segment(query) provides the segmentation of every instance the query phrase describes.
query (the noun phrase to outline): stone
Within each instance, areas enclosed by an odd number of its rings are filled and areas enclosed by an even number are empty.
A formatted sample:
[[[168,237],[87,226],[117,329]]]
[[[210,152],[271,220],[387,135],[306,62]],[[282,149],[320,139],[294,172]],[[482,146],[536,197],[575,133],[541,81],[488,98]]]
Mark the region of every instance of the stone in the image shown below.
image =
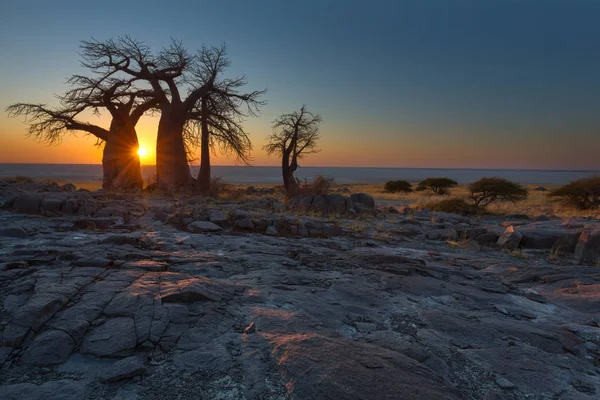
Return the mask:
[[[110,383],[143,375],[145,374],[147,370],[143,362],[136,356],[131,356],[118,361],[100,375],[101,379],[106,383]]]
[[[235,226],[238,228],[248,230],[254,229],[255,226],[254,225],[253,221],[249,218],[242,218],[244,219],[240,219],[235,222]]]
[[[64,203],[64,199],[56,197],[47,197],[47,196],[42,199],[41,204],[41,211],[51,214],[56,214],[60,213]]]
[[[297,195],[291,198],[290,198],[287,204],[288,208],[293,211],[302,212],[307,212],[310,210],[313,200],[315,196],[313,195]]]
[[[539,228],[535,226],[523,226],[518,229],[522,236],[521,246],[525,248],[538,249],[548,249],[557,248],[565,252],[572,253],[574,250],[581,232],[574,232],[557,229]]]
[[[190,223],[187,227],[188,230],[195,233],[216,232],[218,232],[222,230],[222,228],[214,223],[213,222],[205,221],[197,221]]]
[[[5,400],[79,400],[88,398],[91,391],[91,387],[88,380],[70,380],[64,379],[60,380],[46,382],[40,385],[36,385],[31,383],[23,383],[0,386],[0,399]]]
[[[228,219],[224,212],[220,210],[216,209],[217,210],[210,210],[209,213],[209,221],[213,223],[222,227],[226,226],[228,222]]]
[[[18,238],[21,239],[28,238],[31,236],[21,227],[11,227],[7,228],[0,228],[0,237]]]
[[[68,298],[61,294],[57,293],[35,293],[27,302],[27,303],[13,314],[13,322],[17,325],[34,329],[36,331],[68,302]]]
[[[338,194],[328,194],[323,196],[328,206],[329,212],[339,215],[346,213],[348,209],[353,209],[354,207],[352,201],[348,197]]]
[[[119,317],[109,319],[103,324],[95,328],[86,334],[81,345],[80,352],[84,354],[89,354],[101,357],[120,357],[132,355],[136,345],[136,334],[133,318]]]
[[[327,202],[323,196],[317,195],[319,196],[314,196],[310,206],[309,211],[320,215],[327,215],[329,211],[329,206]]]
[[[516,386],[515,385],[505,378],[501,377],[497,377],[495,380],[495,382],[500,388],[505,389],[512,389]]]
[[[25,351],[22,359],[25,364],[42,366],[59,364],[65,361],[74,349],[75,344],[72,338],[66,332],[59,330],[47,330],[36,336],[31,344]]]
[[[178,369],[185,372],[195,373],[203,371],[227,371],[233,364],[230,353],[227,350],[221,343],[212,342],[199,349],[193,350],[173,356],[173,365]]]
[[[496,243],[499,247],[509,250],[515,250],[520,246],[523,235],[516,229],[511,225],[505,229],[505,231],[501,234]]]
[[[26,193],[19,196],[13,201],[12,205],[14,209],[20,212],[29,213],[38,213],[40,209],[41,204],[44,194],[40,193]]]
[[[584,231],[579,237],[578,242],[575,249],[575,258],[580,264],[587,263],[592,264],[596,264],[600,258],[600,229],[592,231]]]
[[[355,193],[350,196],[350,198],[354,204],[358,203],[362,204],[368,208],[374,209],[375,207],[375,202],[372,196],[369,195],[365,193]]]
[[[279,233],[276,227],[274,226],[268,226],[265,233],[270,236],[278,236]]]
[[[456,240],[458,237],[456,230],[449,228],[444,229],[434,229],[426,231],[426,238],[432,240],[438,240],[442,241],[447,240]]]

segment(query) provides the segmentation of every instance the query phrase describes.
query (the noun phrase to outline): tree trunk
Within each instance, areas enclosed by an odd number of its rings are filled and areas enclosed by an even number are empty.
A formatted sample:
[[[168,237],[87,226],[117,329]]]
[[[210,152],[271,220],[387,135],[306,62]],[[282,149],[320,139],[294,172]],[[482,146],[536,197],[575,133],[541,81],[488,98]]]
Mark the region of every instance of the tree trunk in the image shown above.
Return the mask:
[[[210,141],[208,126],[208,110],[205,105],[204,100],[202,104],[201,137],[201,158],[200,169],[196,183],[196,188],[197,192],[204,195],[208,194],[210,190],[211,178],[210,153],[210,146],[209,139]]]
[[[157,137],[156,163],[157,173],[157,183],[159,187],[167,189],[173,189],[190,186],[192,179],[187,159],[183,137],[183,130],[185,122],[185,115],[184,111],[180,105],[170,105],[161,109],[161,117],[159,123]]]
[[[138,141],[135,129],[131,126],[126,126],[115,119],[111,124],[109,135],[104,147],[102,163],[103,167],[103,187],[105,191],[140,189],[143,187],[143,182],[140,167],[139,157],[137,153],[138,147]]]

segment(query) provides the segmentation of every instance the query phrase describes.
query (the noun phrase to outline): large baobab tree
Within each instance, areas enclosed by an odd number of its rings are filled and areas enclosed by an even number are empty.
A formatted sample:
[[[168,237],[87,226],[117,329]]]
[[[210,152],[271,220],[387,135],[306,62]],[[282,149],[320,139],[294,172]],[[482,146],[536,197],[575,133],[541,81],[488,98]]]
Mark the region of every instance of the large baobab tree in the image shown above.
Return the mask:
[[[312,113],[307,110],[306,106],[302,106],[300,110],[292,113],[280,115],[273,123],[273,132],[268,138],[268,143],[264,146],[264,150],[269,154],[276,154],[281,157],[282,173],[284,186],[289,196],[297,195],[298,189],[298,185],[293,173],[298,169],[298,160],[310,153],[314,153],[320,151],[315,147],[319,138],[319,125],[322,120],[321,116]]]
[[[198,117],[197,112],[198,106],[203,98],[213,93],[218,93],[215,83],[218,75],[229,65],[226,55],[226,47],[203,47],[196,55],[190,55],[180,42],[175,42],[154,56],[147,46],[129,37],[115,40],[99,41],[85,41],[82,45],[82,53],[86,61],[84,65],[99,74],[105,76],[121,74],[148,82],[158,103],[157,108],[160,112],[157,136],[157,183],[164,188],[175,188],[189,186],[192,179],[187,159],[184,133],[187,122]],[[186,95],[181,94],[186,89]]]
[[[60,143],[64,134],[68,132],[80,131],[95,136],[99,144],[104,143],[102,163],[103,167],[103,189],[111,190],[141,189],[143,184],[138,153],[138,140],[135,127],[142,115],[156,105],[156,101],[145,92],[135,89],[130,82],[108,79],[99,81],[76,74],[69,81],[74,87],[63,96],[59,97],[61,101],[59,107],[49,107],[43,104],[16,103],[6,108],[10,116],[22,115],[29,126],[28,135],[50,145]],[[98,114],[105,108],[112,118],[109,129],[81,120],[81,115],[86,109]]]

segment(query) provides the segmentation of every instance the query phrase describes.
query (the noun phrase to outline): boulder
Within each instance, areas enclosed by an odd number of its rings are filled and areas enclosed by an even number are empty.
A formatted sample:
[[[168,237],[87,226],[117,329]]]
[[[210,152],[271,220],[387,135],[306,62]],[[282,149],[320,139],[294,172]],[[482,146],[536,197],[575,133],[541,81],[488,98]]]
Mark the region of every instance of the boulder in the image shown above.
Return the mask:
[[[133,318],[120,317],[109,319],[103,324],[95,328],[84,337],[80,350],[81,353],[94,355],[100,357],[122,357],[132,355],[136,346],[136,334],[134,322]]]
[[[323,196],[328,206],[330,212],[336,214],[342,214],[346,213],[348,209],[353,209],[354,207],[351,199],[345,196],[338,194],[328,194]]]
[[[11,227],[9,228],[0,228],[0,237],[21,238],[27,238],[30,236],[29,235],[23,228],[19,227]]]
[[[351,194],[350,198],[354,204],[358,203],[362,204],[368,208],[374,209],[375,207],[375,202],[373,198],[373,197],[368,194],[364,193],[354,193],[356,194]]]
[[[293,211],[302,212],[307,212],[310,210],[313,200],[315,196],[313,195],[297,195],[288,200],[288,208]]]
[[[274,226],[268,226],[265,233],[270,236],[276,236],[278,235],[278,231],[276,227]]]
[[[447,240],[455,240],[457,239],[457,235],[456,230],[455,230],[451,228],[446,228],[448,229],[436,229],[428,230],[426,233],[426,238],[432,240],[438,240],[442,241]]]
[[[118,361],[103,373],[102,373],[100,377],[106,383],[116,382],[120,380],[127,379],[142,375],[146,373],[146,368],[141,360],[135,356],[131,356]]]
[[[42,365],[40,366],[60,364],[65,361],[74,349],[75,344],[72,338],[66,332],[59,330],[48,330],[38,335],[24,353],[23,358],[23,363],[31,365]]]
[[[209,213],[209,221],[217,225],[222,226],[222,227],[227,225],[228,221],[228,219],[224,212],[220,211],[222,210],[214,209],[216,210],[210,210]]]
[[[580,236],[577,244],[575,250],[575,257],[577,261],[581,264],[586,263],[592,264],[596,264],[600,259],[600,228],[592,231],[584,231]]]
[[[329,211],[329,206],[327,202],[323,196],[314,196],[313,200],[310,207],[309,211],[322,215],[327,215]]]
[[[192,232],[196,233],[217,232],[222,230],[222,228],[214,223],[213,222],[205,221],[196,221],[187,225],[187,229]]]
[[[57,197],[49,197],[47,196],[42,199],[41,204],[41,210],[46,213],[55,214],[60,213],[63,207],[64,199]]]
[[[250,218],[242,218],[244,219],[237,220],[235,224],[236,227],[241,229],[248,230],[254,229],[255,226],[253,222]]]
[[[523,237],[522,242],[522,247],[533,249],[551,249],[556,247],[563,251],[570,253],[574,251],[581,232],[576,232],[557,229],[540,228],[534,227],[525,226],[518,228]]]
[[[32,213],[38,213],[40,209],[41,204],[44,194],[40,193],[25,193],[15,198],[13,202],[13,208],[19,212]]]
[[[515,250],[520,246],[523,235],[516,229],[512,226],[507,227],[497,240],[496,244],[502,248],[510,250]]]

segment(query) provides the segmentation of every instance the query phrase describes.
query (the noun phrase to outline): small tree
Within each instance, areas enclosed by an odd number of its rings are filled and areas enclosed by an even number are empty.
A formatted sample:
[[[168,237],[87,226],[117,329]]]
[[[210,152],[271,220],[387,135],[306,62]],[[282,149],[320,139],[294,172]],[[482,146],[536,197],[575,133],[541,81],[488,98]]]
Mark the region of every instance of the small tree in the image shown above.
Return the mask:
[[[548,196],[560,198],[570,204],[580,209],[590,209],[600,207],[600,176],[595,176],[578,180],[562,186],[550,192]]]
[[[508,202],[506,201],[515,202],[526,199],[528,194],[528,190],[519,184],[509,181],[505,179],[492,177],[493,178],[483,178],[469,185],[469,189],[471,193],[471,197],[477,206],[486,206],[493,202]]]
[[[294,173],[298,167],[298,160],[308,154],[318,152],[316,145],[319,138],[319,125],[322,120],[321,116],[312,113],[307,110],[306,106],[302,106],[300,110],[292,113],[282,115],[273,122],[273,127],[274,133],[269,136],[267,145],[262,148],[269,154],[277,154],[281,156],[282,162],[282,173],[284,186],[289,196],[295,196],[298,192],[298,185]]]
[[[443,178],[428,178],[420,182],[416,189],[418,191],[431,190],[434,194],[439,195],[444,195],[449,194],[449,189],[453,187],[457,186],[457,182],[451,179],[445,177]]]
[[[396,180],[394,181],[389,181],[385,183],[384,187],[384,191],[390,193],[396,193],[403,192],[408,193],[413,191],[412,186],[408,181],[400,180]]]

